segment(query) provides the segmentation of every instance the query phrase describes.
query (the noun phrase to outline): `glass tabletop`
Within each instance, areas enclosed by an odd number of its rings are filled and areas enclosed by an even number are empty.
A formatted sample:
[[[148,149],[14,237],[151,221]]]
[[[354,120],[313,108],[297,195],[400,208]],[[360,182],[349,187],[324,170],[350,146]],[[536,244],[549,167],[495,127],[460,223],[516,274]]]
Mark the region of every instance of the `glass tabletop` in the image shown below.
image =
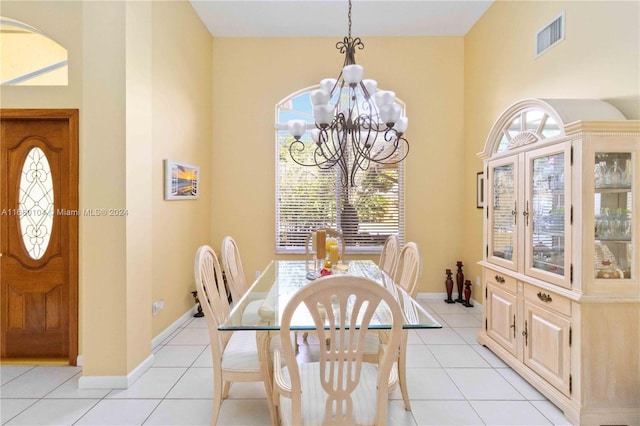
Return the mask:
[[[312,282],[307,277],[308,268],[306,261],[274,260],[256,280],[247,292],[233,308],[227,321],[220,325],[219,330],[279,330],[281,315],[287,303],[299,289]],[[442,326],[407,293],[401,288],[371,260],[356,260],[348,262],[347,274],[369,278],[386,287],[398,301],[404,314],[404,329],[424,328],[441,328]],[[391,329],[390,312],[384,302],[377,310],[369,325],[369,329]],[[306,307],[302,306],[293,315],[291,329],[306,330],[316,329]]]

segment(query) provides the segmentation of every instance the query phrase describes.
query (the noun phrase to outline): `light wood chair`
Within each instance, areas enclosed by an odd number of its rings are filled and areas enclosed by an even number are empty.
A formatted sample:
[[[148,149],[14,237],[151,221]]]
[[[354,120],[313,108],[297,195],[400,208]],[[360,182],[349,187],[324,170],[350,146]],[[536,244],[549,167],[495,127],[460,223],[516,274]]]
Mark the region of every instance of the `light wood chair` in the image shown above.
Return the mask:
[[[387,273],[389,276],[393,277],[394,275],[398,257],[400,249],[400,244],[397,235],[392,234],[386,240],[382,249],[378,265],[380,269]]]
[[[422,266],[421,254],[417,245],[415,242],[408,242],[403,247],[399,254],[394,273],[394,281],[415,299],[417,292],[417,284],[421,274]],[[408,341],[408,330],[403,330],[398,360],[398,371],[400,388],[406,410],[411,410],[410,400],[409,400],[406,377],[406,357]]]
[[[246,279],[244,274],[239,250],[236,242],[231,236],[227,236],[222,240],[221,251],[222,265],[232,297],[232,301],[235,306],[245,294],[249,288],[249,284]],[[242,314],[242,324],[256,324],[260,323],[261,319],[258,312],[265,299],[256,299],[248,302]]]
[[[261,366],[258,351],[255,331],[244,331],[235,332],[219,331],[218,328],[228,317],[230,310],[227,294],[224,285],[221,268],[217,257],[211,246],[203,245],[197,250],[195,258],[194,273],[198,296],[204,312],[210,338],[210,345],[213,362],[213,407],[211,424],[215,425],[218,419],[221,403],[228,395],[231,382],[264,382],[267,399],[272,397],[269,376],[264,374],[264,366]],[[273,422],[277,419],[274,407],[269,403]]]
[[[274,355],[274,403],[278,408],[283,425],[386,425],[389,389],[398,382],[394,364],[397,358],[401,340],[403,319],[400,306],[389,291],[370,279],[345,275],[336,275],[321,278],[304,287],[293,296],[284,309],[281,321],[281,334],[290,332],[292,316],[299,308],[307,311],[312,318],[321,341],[327,339],[331,342],[327,348],[320,347],[319,362],[297,364],[294,344],[288,339],[282,339],[282,355],[277,349]],[[392,327],[388,332],[387,342],[381,349],[381,355],[378,365],[363,361],[365,342],[369,323],[374,311],[382,302],[389,307]],[[284,357],[285,367],[280,367],[279,358]],[[360,329],[356,331],[356,318],[360,319]]]
[[[409,242],[405,244],[400,252],[395,270],[393,275],[394,281],[406,291],[414,298],[417,296],[417,284],[422,271],[422,261],[419,249],[415,242]]]

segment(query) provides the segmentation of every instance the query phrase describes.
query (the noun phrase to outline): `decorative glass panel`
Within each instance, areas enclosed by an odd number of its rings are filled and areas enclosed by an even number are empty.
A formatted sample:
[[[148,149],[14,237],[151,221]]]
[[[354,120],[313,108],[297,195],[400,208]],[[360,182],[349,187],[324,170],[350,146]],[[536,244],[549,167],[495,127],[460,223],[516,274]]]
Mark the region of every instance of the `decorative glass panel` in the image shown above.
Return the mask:
[[[29,152],[22,169],[19,190],[20,195],[18,208],[20,219],[20,224],[24,246],[30,257],[34,259],[40,259],[44,254],[49,243],[53,223],[54,203],[53,182],[49,163],[44,152],[39,147],[34,147]]]
[[[513,260],[513,250],[515,242],[515,230],[516,220],[515,216],[516,206],[516,197],[514,185],[514,163],[493,168],[493,186],[492,190],[493,200],[493,220],[492,229],[493,235],[492,256],[509,260]]]
[[[632,223],[638,219],[633,217],[631,184],[634,180],[631,157],[631,153],[595,153],[595,193],[594,197],[595,217],[595,277],[601,279],[631,279],[631,268],[633,256],[632,233]]]
[[[525,112],[526,121],[525,126],[525,130],[530,131],[536,133],[539,131],[541,124],[544,125],[548,116],[547,114],[540,110],[533,110]]]
[[[532,163],[533,167],[532,197],[530,211],[533,228],[533,267],[560,275],[564,275],[565,227],[565,214],[564,153],[557,154],[535,158]]]
[[[496,149],[496,153],[519,147],[523,144],[531,143],[548,138],[560,135],[562,134],[562,130],[559,126],[556,120],[543,111],[538,109],[533,109],[517,113],[509,123],[502,129],[503,135]]]

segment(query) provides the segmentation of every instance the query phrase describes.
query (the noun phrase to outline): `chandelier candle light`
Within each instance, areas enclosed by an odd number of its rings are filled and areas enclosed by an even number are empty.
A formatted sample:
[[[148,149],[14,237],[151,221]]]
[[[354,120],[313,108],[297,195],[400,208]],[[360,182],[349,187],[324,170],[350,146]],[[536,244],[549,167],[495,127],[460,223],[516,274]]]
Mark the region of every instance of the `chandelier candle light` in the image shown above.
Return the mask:
[[[355,48],[362,50],[364,45],[360,38],[351,38],[351,0],[349,0],[348,25],[348,36],[336,44],[336,48],[345,55],[344,66],[337,79],[329,78],[321,80],[320,88],[309,93],[316,127],[311,130],[311,137],[314,143],[306,145],[300,140],[307,130],[307,122],[303,120],[290,120],[287,124],[288,130],[295,140],[289,146],[290,155],[295,162],[304,166],[313,166],[323,169],[330,169],[337,165],[340,169],[342,187],[356,186],[356,174],[359,170],[366,171],[372,162],[379,164],[393,164],[401,162],[407,157],[409,146],[408,141],[403,137],[408,125],[408,117],[401,116],[402,108],[395,100],[395,93],[391,91],[377,91],[377,81],[363,78],[364,68],[355,62]],[[311,162],[305,161],[305,148],[314,150]]]

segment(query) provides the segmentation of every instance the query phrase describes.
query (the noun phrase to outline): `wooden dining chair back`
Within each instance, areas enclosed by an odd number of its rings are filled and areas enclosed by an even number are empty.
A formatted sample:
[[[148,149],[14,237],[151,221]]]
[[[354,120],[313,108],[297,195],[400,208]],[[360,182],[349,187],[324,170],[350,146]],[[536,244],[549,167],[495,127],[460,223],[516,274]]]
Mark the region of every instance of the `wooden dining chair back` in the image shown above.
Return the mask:
[[[400,244],[397,235],[391,234],[386,240],[382,249],[378,265],[379,265],[379,268],[388,274],[392,277],[394,276],[395,269],[400,250]]]
[[[222,271],[215,253],[211,247],[207,245],[203,245],[197,250],[194,269],[196,288],[210,333],[211,338],[216,341],[217,345],[212,345],[212,351],[220,353],[214,354],[214,358],[221,358],[221,353],[225,346],[232,333],[222,333],[218,332],[218,326],[227,319],[230,311],[230,308],[222,275]]]
[[[415,299],[417,292],[417,285],[421,274],[422,264],[421,255],[418,247],[415,242],[408,242],[403,247],[399,255],[396,268],[394,274],[394,281]]]
[[[229,286],[233,302],[237,303],[244,294],[248,288],[248,284],[245,277],[238,247],[234,239],[230,235],[223,238],[221,249],[222,266]]]
[[[274,356],[274,404],[278,406],[283,422],[290,425],[386,425],[389,390],[398,381],[394,366],[400,346],[403,319],[400,306],[389,291],[374,281],[367,278],[344,275],[335,275],[318,279],[302,288],[292,297],[285,307],[281,319],[281,333],[286,336],[290,331],[293,316],[305,315],[311,318],[321,341],[329,340],[328,346],[321,345],[318,362],[297,363],[294,345],[288,338],[281,341],[285,367],[281,368],[279,362],[280,354],[277,350]],[[378,364],[364,362],[365,342],[370,322],[379,305],[384,305],[391,325],[386,344],[381,349],[381,356]]]
[[[326,238],[333,238],[338,241],[339,253],[341,259],[342,259],[346,249],[345,239],[341,232],[331,228],[319,228],[309,233],[305,241],[305,254],[311,254],[312,246],[312,238],[313,232],[317,232],[318,230],[322,230],[326,232]]]
[[[267,398],[271,399],[271,386],[269,376],[265,375],[259,359],[258,350],[255,331],[244,330],[236,332],[221,331],[217,328],[229,318],[230,307],[222,275],[222,270],[214,250],[209,245],[202,245],[196,252],[194,268],[195,284],[208,328],[213,365],[213,407],[211,425],[216,425],[223,398],[227,398],[231,382],[264,382]],[[277,418],[270,404],[272,420]]]
[[[225,275],[232,297],[232,302],[234,307],[239,303],[241,298],[245,295],[250,286],[245,277],[243,270],[242,263],[238,246],[234,239],[230,236],[226,236],[223,240],[221,248],[222,260],[222,265]],[[255,298],[243,304],[244,308],[241,317],[242,324],[254,325],[262,321],[259,312],[265,298]]]

